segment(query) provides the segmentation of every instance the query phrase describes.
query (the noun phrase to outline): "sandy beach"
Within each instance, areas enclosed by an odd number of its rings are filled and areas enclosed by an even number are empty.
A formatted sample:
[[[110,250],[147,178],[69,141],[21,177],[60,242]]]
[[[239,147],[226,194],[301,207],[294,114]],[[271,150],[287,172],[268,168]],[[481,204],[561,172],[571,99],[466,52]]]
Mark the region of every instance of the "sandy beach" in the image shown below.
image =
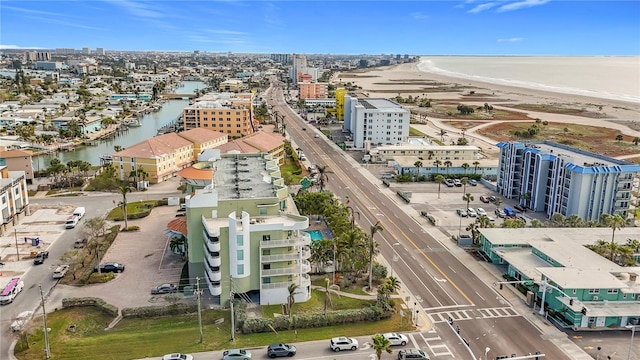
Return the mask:
[[[632,137],[640,137],[640,103],[635,103],[570,94],[549,92],[538,89],[522,88],[445,76],[441,74],[428,73],[420,70],[417,62],[392,66],[360,71],[338,73],[333,76],[334,82],[344,84],[350,82],[362,88],[358,96],[393,98],[400,96],[404,98],[410,96],[430,99],[432,103],[453,105],[462,104],[477,107],[488,103],[496,109],[501,109],[526,115],[529,119],[518,117],[497,120],[493,119],[470,121],[472,127],[465,129],[465,134],[480,142],[473,144],[481,147],[489,158],[498,151],[494,145],[497,140],[474,133],[479,129],[500,122],[523,121],[531,122],[535,119],[557,123],[571,123],[613,129],[624,135]],[[443,129],[450,133],[461,134],[459,127],[451,126],[454,121],[466,121],[453,117],[429,116],[429,109],[408,105],[404,105],[415,113],[426,115],[427,125],[411,125],[430,136],[435,136]],[[524,104],[576,110],[580,115],[542,111],[525,110],[516,107]],[[637,154],[621,156],[626,159],[640,157],[640,148]]]

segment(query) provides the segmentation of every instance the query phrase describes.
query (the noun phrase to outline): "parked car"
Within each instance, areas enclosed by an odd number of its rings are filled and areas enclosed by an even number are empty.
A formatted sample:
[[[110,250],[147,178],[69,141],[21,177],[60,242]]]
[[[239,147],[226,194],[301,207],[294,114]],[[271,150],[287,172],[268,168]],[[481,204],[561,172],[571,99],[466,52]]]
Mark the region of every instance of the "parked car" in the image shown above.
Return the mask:
[[[482,217],[486,218],[491,222],[495,222],[495,218],[492,217],[487,215],[483,215]]]
[[[489,201],[492,203],[494,203],[496,201],[496,197],[494,196],[488,196]]]
[[[445,179],[445,182],[444,182],[447,187],[453,187],[455,186],[454,181],[453,179],[449,178]]]
[[[498,208],[494,211],[497,217],[498,216],[500,218],[505,218],[506,216],[505,212],[502,209]]]
[[[468,216],[471,217],[477,217],[477,212],[472,208],[468,208],[467,211]]]
[[[526,212],[526,208],[523,206],[519,204],[518,204],[514,206],[514,209],[520,212]]]
[[[273,344],[268,346],[267,353],[268,357],[272,358],[281,357],[290,357],[295,355],[297,350],[295,346],[286,344]]]
[[[358,349],[359,345],[357,339],[345,337],[335,337],[331,339],[330,344],[331,349],[336,352],[343,350],[354,350]]]
[[[385,333],[384,332],[383,337],[389,341],[391,346],[404,346],[408,343],[408,339],[406,335],[395,333]]]
[[[15,319],[10,326],[12,330],[12,331],[16,332],[22,330],[26,324],[31,318],[33,314],[33,311],[23,311],[17,315]]]
[[[153,287],[151,290],[151,294],[161,294],[174,293],[178,291],[178,287],[173,284],[167,283]]]
[[[382,175],[382,179],[395,179],[395,174],[386,173]]]
[[[303,126],[302,131],[306,131],[306,127],[304,127]]]
[[[37,265],[43,264],[46,259],[47,259],[49,254],[48,251],[40,251],[36,256],[33,261],[34,264]]]
[[[457,215],[459,215],[461,217],[467,217],[468,215],[466,211],[462,209],[457,209],[456,211]]]
[[[177,213],[176,213],[175,217],[186,217],[186,212],[179,212]]]
[[[430,359],[428,355],[426,353],[419,349],[403,349],[398,352],[398,358],[399,360],[410,359],[417,359],[428,360]]]
[[[81,238],[83,239],[77,239],[74,243],[74,248],[83,248],[85,247],[87,243],[87,239],[85,238]]]
[[[455,186],[458,187],[462,187],[462,183],[460,179],[454,179],[453,181]]]
[[[486,203],[490,203],[489,196],[482,195],[484,196],[480,196],[480,198],[479,198],[481,202]]]
[[[472,179],[468,181],[469,185],[473,186],[477,186],[477,184],[478,184],[476,180]]]
[[[252,354],[249,350],[241,349],[232,349],[230,350],[225,350],[223,353],[223,360],[249,360],[252,358]]]
[[[480,216],[487,216],[487,215],[486,211],[482,208],[477,208],[476,211],[477,215]]]
[[[317,138],[321,137],[317,134],[313,137]]]
[[[193,356],[189,354],[175,353],[171,354],[167,354],[163,356],[162,360],[193,360]]]
[[[66,265],[61,265],[56,268],[53,273],[53,279],[60,279],[64,277],[69,268],[69,265],[68,265],[64,264]]]
[[[512,218],[516,216],[516,213],[512,208],[508,207],[504,207],[504,209],[503,210],[507,218],[508,217],[512,217]]]
[[[120,273],[124,271],[125,269],[125,265],[117,263],[105,263],[101,265],[100,266],[100,272],[107,273],[111,272]],[[97,268],[93,271],[98,271]]]

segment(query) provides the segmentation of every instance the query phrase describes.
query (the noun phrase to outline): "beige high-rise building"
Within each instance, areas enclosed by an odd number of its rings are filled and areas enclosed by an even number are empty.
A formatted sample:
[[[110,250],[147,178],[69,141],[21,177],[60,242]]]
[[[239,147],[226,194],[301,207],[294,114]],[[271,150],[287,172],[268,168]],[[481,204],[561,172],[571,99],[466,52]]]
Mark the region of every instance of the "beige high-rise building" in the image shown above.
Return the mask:
[[[254,133],[253,114],[253,95],[249,93],[234,94],[232,93],[217,93],[206,95],[197,99],[194,104],[187,107],[183,110],[183,122],[185,130],[196,128],[205,128],[227,134],[231,138],[239,138]]]

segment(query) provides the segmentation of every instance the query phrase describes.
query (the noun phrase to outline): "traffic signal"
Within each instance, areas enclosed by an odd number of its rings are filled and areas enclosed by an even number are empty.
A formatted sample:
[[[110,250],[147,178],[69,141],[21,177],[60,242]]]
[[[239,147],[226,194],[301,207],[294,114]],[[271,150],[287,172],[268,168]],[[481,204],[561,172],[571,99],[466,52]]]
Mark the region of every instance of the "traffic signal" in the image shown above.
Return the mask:
[[[582,315],[586,315],[587,314],[587,310],[584,306],[581,311]]]
[[[537,356],[535,358],[535,360],[540,360],[540,358],[541,357]],[[536,351],[535,354],[536,355],[542,354],[538,351]]]
[[[503,285],[501,282],[499,285],[499,289],[502,290],[503,289]]]
[[[574,303],[574,299],[572,298],[570,298],[569,303],[570,306],[573,306]]]

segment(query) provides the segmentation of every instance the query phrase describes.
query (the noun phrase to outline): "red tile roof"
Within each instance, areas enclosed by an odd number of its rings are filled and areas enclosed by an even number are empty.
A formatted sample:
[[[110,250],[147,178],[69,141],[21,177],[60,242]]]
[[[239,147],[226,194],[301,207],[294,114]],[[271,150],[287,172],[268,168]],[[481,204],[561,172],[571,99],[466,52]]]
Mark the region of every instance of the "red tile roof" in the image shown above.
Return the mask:
[[[116,153],[112,156],[122,156],[136,158],[159,158],[165,155],[174,153],[178,149],[187,146],[192,145],[192,142],[182,137],[175,133],[170,133],[152,138],[136,144],[130,147]]]
[[[232,141],[217,147],[222,153],[227,153],[234,150],[244,153],[267,153],[281,146],[285,139],[282,135],[275,133],[261,131],[233,141]]]
[[[201,180],[208,180],[212,179],[212,169],[198,169],[191,166],[183,169],[178,172],[178,176],[186,179]]]
[[[186,217],[182,217],[171,220],[167,225],[167,228],[172,231],[175,232],[179,233],[185,236],[187,236],[187,224]]]
[[[178,133],[178,135],[192,142],[197,143],[203,143],[221,138],[227,138],[229,135],[222,133],[206,128],[194,128]]]

